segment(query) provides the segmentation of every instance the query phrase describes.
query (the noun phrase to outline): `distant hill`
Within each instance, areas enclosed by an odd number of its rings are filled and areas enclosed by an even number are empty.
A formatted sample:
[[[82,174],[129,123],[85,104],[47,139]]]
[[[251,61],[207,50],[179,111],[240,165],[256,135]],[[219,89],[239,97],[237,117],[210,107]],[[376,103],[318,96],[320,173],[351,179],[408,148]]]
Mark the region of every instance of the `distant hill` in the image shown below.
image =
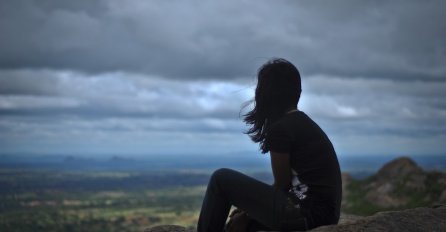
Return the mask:
[[[403,209],[424,206],[428,206],[434,204],[446,203],[446,173],[435,171],[425,171],[420,167],[411,159],[407,157],[400,157],[386,164],[375,174],[363,180],[356,180],[347,174],[343,174],[344,188],[343,212],[365,215],[369,215],[376,212],[385,210]]]

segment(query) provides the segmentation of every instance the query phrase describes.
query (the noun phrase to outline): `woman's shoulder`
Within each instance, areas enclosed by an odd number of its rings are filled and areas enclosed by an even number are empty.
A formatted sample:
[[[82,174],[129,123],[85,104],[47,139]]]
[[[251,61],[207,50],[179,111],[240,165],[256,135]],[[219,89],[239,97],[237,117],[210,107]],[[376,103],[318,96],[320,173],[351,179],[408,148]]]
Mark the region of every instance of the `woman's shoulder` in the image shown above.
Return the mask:
[[[268,133],[273,134],[286,134],[293,137],[298,137],[302,135],[306,135],[319,131],[317,124],[308,116],[304,112],[300,111],[296,111],[285,115],[271,125],[268,129]]]
[[[283,116],[279,119],[270,125],[268,131],[292,131],[296,129],[301,121],[305,119],[301,118],[305,115],[303,112],[299,111],[295,111],[295,112],[290,113]]]
[[[305,121],[309,118],[308,117],[304,112],[300,111],[296,111],[286,114],[282,117],[276,122],[275,121],[274,125],[280,127],[285,127],[289,128],[291,125],[301,123]]]

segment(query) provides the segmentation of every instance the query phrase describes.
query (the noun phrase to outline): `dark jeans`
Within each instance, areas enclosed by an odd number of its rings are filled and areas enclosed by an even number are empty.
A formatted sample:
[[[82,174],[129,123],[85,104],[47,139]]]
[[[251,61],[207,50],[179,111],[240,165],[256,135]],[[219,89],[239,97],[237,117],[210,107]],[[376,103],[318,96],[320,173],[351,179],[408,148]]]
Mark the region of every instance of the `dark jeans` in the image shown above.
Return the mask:
[[[249,217],[255,220],[259,230],[305,230],[308,228],[307,219],[302,208],[296,208],[289,194],[276,188],[236,171],[229,169],[219,169],[213,173],[210,179],[202,206],[197,228],[198,232],[216,231],[220,232],[224,230],[225,223],[232,205],[248,213]]]

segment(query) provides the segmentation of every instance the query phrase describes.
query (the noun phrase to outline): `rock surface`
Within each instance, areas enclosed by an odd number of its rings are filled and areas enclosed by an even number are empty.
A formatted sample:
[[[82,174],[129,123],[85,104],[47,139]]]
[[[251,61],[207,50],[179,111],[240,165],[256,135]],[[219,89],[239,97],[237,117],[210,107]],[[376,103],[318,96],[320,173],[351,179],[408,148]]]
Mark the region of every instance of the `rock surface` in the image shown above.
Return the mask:
[[[196,231],[191,229],[186,229],[185,227],[173,225],[160,225],[162,226],[157,226],[145,229],[144,232],[191,232]]]
[[[313,229],[312,232],[354,232],[358,231],[365,232],[402,231],[409,232],[428,231],[437,232],[446,231],[446,205],[440,205],[435,207],[423,207],[399,211],[394,211],[380,212],[371,216],[363,217],[352,215],[342,215],[340,223],[339,225],[324,226]],[[167,226],[158,226],[146,229],[144,232],[193,232],[193,229],[189,229],[179,226],[165,225]]]
[[[351,232],[358,231],[371,232],[394,231],[416,232],[421,231],[446,231],[446,205],[444,205],[433,208],[422,207],[400,211],[394,211],[380,212],[371,216],[361,218],[355,221],[346,222],[341,224],[329,226],[324,226],[313,229],[312,232]]]

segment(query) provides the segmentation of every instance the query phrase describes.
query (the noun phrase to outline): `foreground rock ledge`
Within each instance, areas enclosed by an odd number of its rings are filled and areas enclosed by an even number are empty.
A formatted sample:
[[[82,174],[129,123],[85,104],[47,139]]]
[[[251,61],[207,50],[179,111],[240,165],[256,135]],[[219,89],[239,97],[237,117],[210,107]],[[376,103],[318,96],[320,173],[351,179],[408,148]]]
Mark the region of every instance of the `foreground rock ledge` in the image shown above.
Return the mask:
[[[428,231],[437,232],[446,231],[446,205],[438,205],[440,206],[428,207],[423,207],[399,211],[392,211],[380,212],[374,215],[365,217],[361,217],[349,215],[343,215],[339,225],[324,226],[313,229],[312,232],[341,232],[354,232],[358,231],[371,232],[394,231],[416,232],[421,231]],[[146,229],[144,232],[191,232],[194,230],[187,230],[186,228],[179,226],[166,225],[164,226],[158,226]]]
[[[392,211],[380,212],[374,215],[363,218],[355,221],[347,222],[342,224],[329,226],[324,226],[310,230],[315,232],[336,231],[365,231],[369,232],[388,231],[404,231],[408,232],[423,231],[446,231],[446,205],[439,206],[430,208],[424,207],[417,208],[400,211]]]

